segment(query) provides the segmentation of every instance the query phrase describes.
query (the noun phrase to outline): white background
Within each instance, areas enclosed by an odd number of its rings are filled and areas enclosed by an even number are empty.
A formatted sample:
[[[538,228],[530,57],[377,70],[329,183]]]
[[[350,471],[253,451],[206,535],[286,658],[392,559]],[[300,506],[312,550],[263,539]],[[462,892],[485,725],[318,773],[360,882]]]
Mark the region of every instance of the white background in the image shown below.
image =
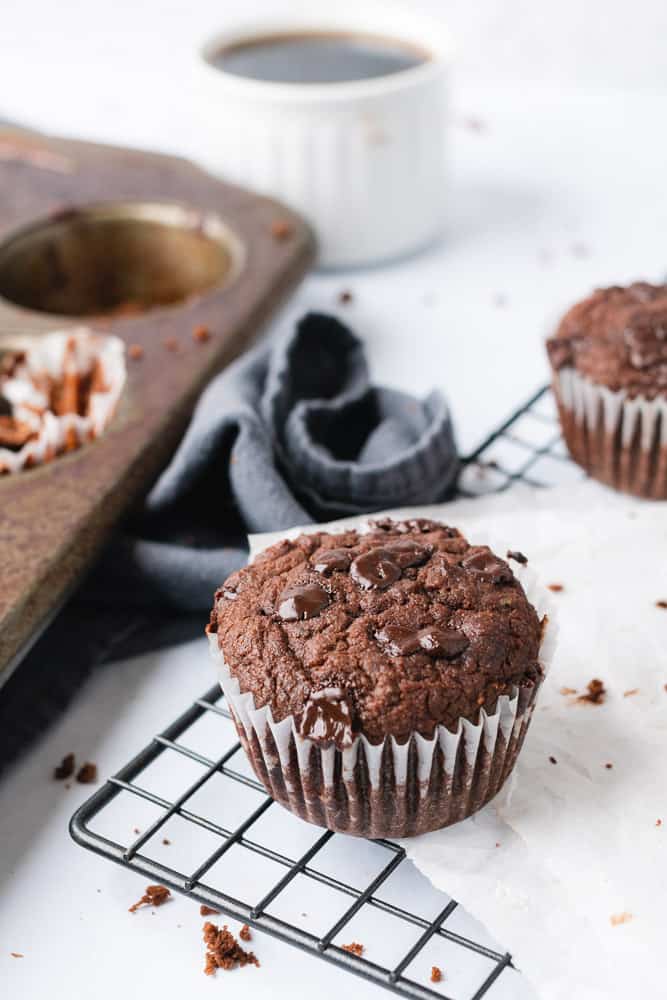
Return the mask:
[[[547,377],[541,340],[561,310],[594,285],[665,276],[666,174],[667,6],[661,2],[492,0],[420,3],[448,20],[459,47],[453,78],[450,174],[442,188],[449,205],[447,230],[438,246],[401,264],[360,273],[310,276],[286,308],[282,323],[309,307],[335,308],[338,291],[350,287],[356,300],[344,313],[365,338],[376,377],[418,393],[438,384],[450,397],[462,446],[466,451]],[[211,983],[201,975],[200,923],[194,904],[179,899],[155,914],[127,915],[126,908],[141,888],[139,879],[73,847],[66,835],[66,821],[86,790],[76,786],[67,792],[49,780],[52,764],[70,749],[98,762],[102,776],[112,772],[210,682],[203,642],[107,668],[87,685],[76,705],[40,745],[0,783],[0,978],[5,996],[24,999],[49,994],[64,1000],[157,994],[170,1000],[186,996],[292,996],[311,991],[328,1000],[347,988],[357,996],[380,997],[383,993],[309,960],[262,936],[256,943],[264,966]],[[0,116],[56,132],[198,155],[207,138],[192,125],[187,72],[195,41],[243,14],[273,10],[271,2],[120,0],[101,2],[3,0],[0,10]],[[506,997],[527,996],[517,984]],[[25,959],[10,959],[9,951],[25,952]]]

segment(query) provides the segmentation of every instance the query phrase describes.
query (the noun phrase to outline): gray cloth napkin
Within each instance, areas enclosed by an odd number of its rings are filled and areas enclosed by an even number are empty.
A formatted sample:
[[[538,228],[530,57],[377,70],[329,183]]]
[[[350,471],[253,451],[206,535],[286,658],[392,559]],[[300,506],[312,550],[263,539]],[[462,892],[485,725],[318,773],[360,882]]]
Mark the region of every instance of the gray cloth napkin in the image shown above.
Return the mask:
[[[361,341],[333,316],[310,313],[289,334],[242,357],[213,380],[201,396],[188,429],[176,453],[147,498],[144,510],[106,550],[83,590],[87,598],[107,604],[172,607],[184,611],[208,611],[215,588],[247,559],[246,533],[289,528],[293,525],[396,506],[436,502],[446,497],[455,485],[458,463],[447,405],[438,391],[421,401],[396,390],[372,386]]]
[[[72,601],[40,639],[2,691],[0,702],[0,768],[61,712],[89,670],[108,661],[201,635],[215,589],[247,560],[246,533],[290,528],[294,525],[389,507],[437,502],[454,488],[458,465],[450,419],[444,399],[436,391],[421,402],[403,393],[371,385],[361,342],[334,317],[310,313],[287,336],[248,353],[211,382],[199,400],[190,425],[174,457],[153,488],[142,509],[112,541]]]

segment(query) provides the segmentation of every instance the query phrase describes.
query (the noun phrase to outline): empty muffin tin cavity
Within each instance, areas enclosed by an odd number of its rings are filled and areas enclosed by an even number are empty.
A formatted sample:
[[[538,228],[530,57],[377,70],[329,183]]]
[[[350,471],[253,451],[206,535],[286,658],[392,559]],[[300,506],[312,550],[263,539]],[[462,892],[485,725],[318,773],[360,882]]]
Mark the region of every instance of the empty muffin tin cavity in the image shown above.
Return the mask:
[[[181,204],[164,202],[111,202],[63,210],[10,235],[0,247],[0,296],[13,303],[36,312],[65,316],[129,315],[176,304],[189,298],[230,284],[243,268],[244,250],[242,243],[216,214],[199,212]]]

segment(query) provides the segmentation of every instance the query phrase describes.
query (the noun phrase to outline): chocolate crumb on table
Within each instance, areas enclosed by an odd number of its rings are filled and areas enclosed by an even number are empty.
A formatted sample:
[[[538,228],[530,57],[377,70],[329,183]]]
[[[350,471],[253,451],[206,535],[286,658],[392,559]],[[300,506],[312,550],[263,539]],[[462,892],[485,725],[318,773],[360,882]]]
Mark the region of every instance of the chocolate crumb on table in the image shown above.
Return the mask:
[[[555,593],[563,592],[564,588],[564,585],[560,583],[552,583],[547,585],[549,590]]]
[[[253,952],[245,951],[225,924],[221,930],[211,922],[205,922],[203,929],[203,937],[206,948],[205,966],[204,971],[206,975],[214,975],[218,969],[229,970],[238,966],[243,967],[249,964],[259,966],[259,962]]]
[[[620,912],[622,913],[612,915],[610,918],[610,922],[613,927],[618,926],[622,924],[629,923],[633,919],[633,915],[627,911]]]
[[[551,764],[556,765],[557,763],[557,759],[553,756],[549,756],[549,760]]]
[[[342,949],[348,952],[357,956],[357,957],[361,957],[364,951],[364,947],[363,944],[356,942],[350,942],[352,943],[341,945]]]
[[[633,696],[639,693],[639,688],[635,688],[627,690],[623,693],[623,697],[625,698]]]
[[[209,328],[202,324],[195,326],[192,332],[192,339],[198,343],[206,343],[210,338],[211,334]]]
[[[660,599],[656,601],[656,607],[662,609],[667,609],[667,600],[661,599]]]
[[[515,561],[521,565],[527,565],[528,561],[527,557],[520,551],[516,551],[508,550],[506,556],[507,559],[511,559]]]
[[[10,956],[14,958],[23,958],[24,954],[23,953],[13,952],[14,951],[10,952]]]
[[[658,827],[662,826],[662,819],[658,818],[656,821],[655,826]]]
[[[598,705],[603,703],[607,693],[603,683],[600,679],[594,678],[587,684],[587,692],[578,696],[576,701],[585,702]]]
[[[135,903],[129,908],[128,912],[133,913],[143,906],[152,906],[159,907],[168,901],[171,897],[171,893],[169,889],[162,885],[148,885],[145,894]]]
[[[252,940],[252,935],[249,926],[245,923],[241,928],[239,934],[239,938],[245,942]]]
[[[85,762],[78,771],[76,777],[77,782],[84,784],[89,784],[97,781],[97,764],[90,762]]]
[[[171,841],[167,838],[163,838],[162,840],[162,844],[166,846],[167,846],[171,845]]]
[[[56,780],[65,780],[69,778],[73,775],[75,768],[75,757],[74,753],[67,753],[62,759],[61,763],[53,769],[53,778]]]
[[[339,303],[344,305],[353,302],[353,295],[351,291],[347,290],[344,290],[339,293],[338,299]]]
[[[128,356],[133,360],[141,360],[144,356],[144,349],[141,345],[135,344],[131,344],[128,348]]]
[[[216,915],[220,914],[218,910],[205,904],[200,904],[200,916]]]
[[[560,687],[560,694],[564,696],[576,695],[577,693],[576,689],[566,686]]]
[[[293,227],[289,221],[284,219],[275,219],[271,225],[271,234],[275,240],[280,241],[287,240],[293,233]]]
[[[606,769],[610,770],[613,769],[613,764],[610,762],[608,762],[604,764],[605,768]]]
[[[430,980],[433,983],[437,983],[441,982],[442,978],[442,972],[440,968],[436,966],[432,966]]]
[[[135,827],[134,827],[132,832],[136,835],[140,835],[141,834],[141,830],[139,828]]]

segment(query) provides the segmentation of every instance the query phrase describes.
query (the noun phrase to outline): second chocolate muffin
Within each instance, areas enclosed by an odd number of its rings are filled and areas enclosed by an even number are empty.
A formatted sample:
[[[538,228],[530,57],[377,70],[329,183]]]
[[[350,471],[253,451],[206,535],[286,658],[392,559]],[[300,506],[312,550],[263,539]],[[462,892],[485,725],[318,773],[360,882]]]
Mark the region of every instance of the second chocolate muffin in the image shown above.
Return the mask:
[[[471,814],[497,793],[511,769],[523,740],[544,670],[540,650],[546,623],[531,604],[509,564],[486,547],[472,545],[455,529],[433,521],[419,520],[372,522],[369,532],[312,533],[273,546],[226,582],[216,595],[208,633],[220,666],[221,678],[242,741],[257,774],[273,797],[303,818],[336,830],[372,837],[405,836],[439,828]]]
[[[616,286],[596,290],[591,296],[572,307],[564,316],[555,335],[546,342],[553,373],[553,381],[564,437],[572,458],[593,477],[615,488],[651,499],[667,499],[667,286],[638,282],[625,287]]]

